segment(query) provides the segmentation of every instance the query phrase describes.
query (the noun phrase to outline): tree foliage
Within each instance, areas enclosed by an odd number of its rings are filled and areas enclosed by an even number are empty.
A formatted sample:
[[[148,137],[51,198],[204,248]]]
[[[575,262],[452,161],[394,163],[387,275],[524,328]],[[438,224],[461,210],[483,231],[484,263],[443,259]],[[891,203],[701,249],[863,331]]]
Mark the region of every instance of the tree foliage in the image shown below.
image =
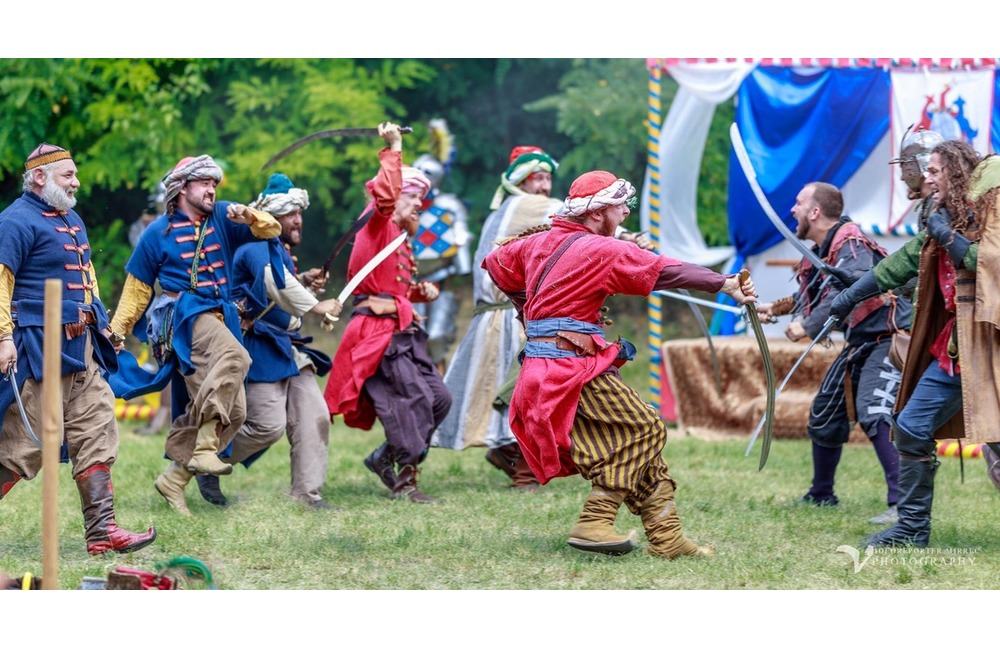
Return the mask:
[[[324,259],[334,239],[344,232],[366,204],[363,185],[377,170],[377,152],[384,144],[376,138],[332,139],[310,143],[263,172],[260,167],[275,153],[306,134],[335,127],[372,126],[389,119],[415,128],[404,142],[404,162],[411,162],[427,149],[427,121],[438,116],[447,120],[457,147],[457,159],[442,188],[468,203],[473,233],[477,232],[514,145],[538,144],[561,161],[552,195],[564,196],[573,177],[592,168],[608,169],[640,185],[645,171],[647,73],[643,59],[0,59],[0,63],[0,204],[3,208],[19,195],[24,158],[41,140],[70,148],[80,170],[79,211],[88,223],[104,294],[116,298],[129,252],[126,233],[158,181],[183,157],[208,153],[225,169],[225,179],[219,191],[220,199],[247,202],[255,198],[273,171],[282,171],[310,193],[307,234],[298,256],[311,266]],[[698,215],[712,244],[725,241],[725,176],[729,153],[724,131],[730,117],[717,114],[705,159]],[[667,106],[675,85],[665,79],[663,105]],[[627,226],[638,227],[637,216]]]
[[[91,237],[103,244],[95,258],[105,291],[115,293],[123,277],[121,260],[127,259],[127,226],[139,215],[156,183],[183,157],[209,152],[226,171],[219,198],[248,202],[263,188],[271,171],[284,171],[309,190],[321,218],[312,241],[321,241],[351,222],[364,202],[362,183],[375,172],[380,142],[348,141],[315,145],[282,161],[280,167],[262,173],[261,165],[275,152],[309,132],[333,126],[375,126],[379,121],[405,119],[407,109],[390,94],[433,80],[437,73],[425,64],[408,60],[360,61],[345,59],[299,60],[149,59],[0,60],[0,118],[7,127],[0,132],[0,192],[5,206],[19,194],[24,157],[42,140],[73,150],[83,184],[79,193],[80,211],[88,223]]]

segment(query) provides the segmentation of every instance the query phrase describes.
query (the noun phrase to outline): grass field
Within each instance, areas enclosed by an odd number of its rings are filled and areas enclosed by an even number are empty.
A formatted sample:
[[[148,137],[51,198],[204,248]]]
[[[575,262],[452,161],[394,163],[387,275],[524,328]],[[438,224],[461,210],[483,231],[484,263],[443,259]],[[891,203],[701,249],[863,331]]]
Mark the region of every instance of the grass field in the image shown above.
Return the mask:
[[[221,589],[253,590],[678,589],[696,590],[821,589],[995,589],[1000,560],[995,521],[1000,495],[988,480],[981,459],[967,461],[965,483],[960,483],[958,459],[944,458],[938,475],[931,551],[907,550],[875,556],[856,574],[850,557],[835,550],[842,545],[859,546],[863,536],[875,530],[865,520],[884,509],[884,487],[875,456],[867,445],[846,448],[836,488],[842,502],[838,508],[808,508],[787,506],[806,490],[811,475],[806,441],[775,441],[767,467],[758,473],[756,457],[743,457],[744,441],[710,442],[674,436],[664,451],[679,486],[678,505],[686,530],[695,541],[715,544],[718,553],[712,559],[667,561],[637,553],[617,558],[580,553],[564,543],[589,486],[578,476],[556,480],[532,495],[506,490],[506,477],[485,462],[481,447],[462,451],[432,450],[421,476],[421,487],[443,501],[429,507],[387,499],[387,491],[360,461],[379,441],[380,431],[359,432],[338,424],[332,429],[329,474],[323,497],[342,508],[335,512],[309,510],[286,497],[289,473],[287,442],[281,441],[250,472],[240,467],[222,485],[235,504],[224,510],[202,501],[193,482],[187,492],[194,517],[178,517],[151,487],[162,466],[162,436],[142,437],[125,432],[114,474],[119,524],[135,531],[153,523],[160,534],[153,545],[130,556],[88,557],[85,551],[78,495],[65,466],[60,476],[60,589],[75,589],[86,576],[104,576],[119,564],[148,569],[175,556],[191,556],[207,564]],[[41,480],[19,483],[0,505],[0,569],[11,575],[41,574]],[[642,528],[639,519],[622,508],[619,529]]]
[[[223,510],[202,500],[193,481],[186,491],[193,517],[178,517],[151,486],[163,466],[163,436],[139,436],[124,422],[119,460],[113,470],[119,524],[133,531],[156,525],[158,540],[135,554],[92,558],[86,554],[78,496],[67,467],[61,467],[59,496],[59,587],[75,591],[87,576],[102,578],[119,565],[151,570],[177,556],[195,557],[210,568],[216,587],[233,596],[216,601],[190,600],[205,583],[195,580],[182,583],[186,599],[151,608],[135,597],[116,602],[131,609],[115,625],[157,625],[167,615],[182,616],[193,607],[239,616],[262,609],[269,613],[256,635],[285,642],[306,628],[332,629],[381,625],[386,609],[395,629],[405,621],[436,638],[438,647],[464,647],[484,632],[477,621],[494,608],[499,618],[476,643],[490,647],[505,644],[500,637],[522,633],[521,622],[567,616],[594,605],[584,594],[598,592],[613,611],[648,612],[659,619],[671,611],[670,640],[686,629],[696,638],[707,624],[713,640],[742,639],[769,624],[768,639],[788,638],[793,648],[802,637],[782,621],[790,611],[808,617],[837,605],[884,612],[867,621],[877,623],[904,596],[932,590],[994,590],[1000,564],[996,519],[1000,494],[987,479],[981,458],[966,461],[964,484],[960,479],[958,459],[944,458],[937,477],[932,547],[859,556],[859,568],[838,546],[860,546],[864,536],[878,529],[865,521],[884,509],[884,481],[870,446],[847,446],[837,478],[838,508],[796,507],[789,505],[806,491],[812,473],[807,440],[775,440],[766,469],[758,473],[756,454],[744,457],[745,440],[707,442],[671,432],[664,454],[679,485],[678,506],[687,534],[698,543],[715,545],[715,557],[667,561],[636,552],[622,558],[588,554],[571,549],[565,541],[589,487],[580,477],[559,478],[532,495],[508,490],[506,477],[485,462],[483,448],[431,451],[420,478],[421,489],[443,500],[432,507],[396,501],[360,461],[382,440],[382,430],[360,431],[333,425],[324,498],[341,509],[316,512],[288,499],[288,444],[283,439],[249,471],[239,466],[222,484],[233,505]],[[0,504],[0,573],[41,575],[41,480],[19,483]],[[625,315],[610,334],[627,336],[639,345],[639,356],[623,375],[648,398],[643,318]],[[618,530],[641,529],[640,519],[622,508]],[[606,631],[614,643],[623,633],[612,627],[588,631],[592,643]],[[30,608],[18,601],[0,604],[0,617]],[[190,635],[218,618],[200,618],[188,622]],[[839,637],[859,623],[846,621],[830,634]],[[296,626],[286,625],[286,617],[307,614]],[[882,589],[896,591],[893,602],[879,595]],[[73,615],[89,622],[89,613],[72,608]],[[304,594],[328,591],[320,600]]]

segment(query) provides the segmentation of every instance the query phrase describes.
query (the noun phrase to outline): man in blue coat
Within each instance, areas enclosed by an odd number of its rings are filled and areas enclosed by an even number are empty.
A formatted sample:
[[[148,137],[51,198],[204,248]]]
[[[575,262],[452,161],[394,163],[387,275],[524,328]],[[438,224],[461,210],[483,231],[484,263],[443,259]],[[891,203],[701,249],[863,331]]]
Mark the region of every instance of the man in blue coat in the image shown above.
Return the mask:
[[[247,417],[234,438],[229,456],[222,459],[231,465],[241,461],[247,467],[287,432],[290,445],[291,479],[291,497],[315,508],[331,508],[319,492],[325,481],[328,461],[329,414],[316,378],[327,374],[331,366],[329,356],[308,346],[313,338],[300,335],[303,316],[308,313],[333,318],[341,313],[341,304],[334,297],[320,302],[313,293],[325,286],[326,274],[316,267],[300,274],[292,251],[302,240],[303,213],[309,206],[308,191],[295,187],[287,175],[276,173],[270,177],[267,187],[249,207],[272,214],[281,226],[283,288],[278,288],[271,272],[268,245],[263,242],[243,247],[236,254],[232,278],[234,298],[243,305],[243,343],[252,360],[247,377]],[[217,475],[198,475],[197,480],[202,496],[211,503],[223,506],[229,502],[221,491]]]
[[[112,391],[102,373],[117,370],[117,358],[108,337],[108,314],[100,299],[86,226],[74,209],[78,187],[77,169],[69,150],[43,142],[27,157],[23,179],[23,195],[0,214],[0,369],[9,381],[0,382],[0,412],[4,413],[0,445],[0,500],[20,479],[34,479],[42,467],[41,445],[35,433],[40,430],[43,371],[43,331],[46,280],[58,279],[62,286],[62,402],[64,439],[81,499],[88,553],[95,555],[110,551],[131,552],[152,543],[157,533],[151,526],[146,533],[133,533],[117,527],[110,470],[117,458],[119,438]],[[16,402],[17,391],[26,409],[22,412]]]
[[[164,179],[166,211],[145,229],[126,266],[127,276],[110,329],[120,350],[125,336],[139,325],[136,335],[149,342],[161,368],[155,377],[122,360],[120,371],[111,379],[117,395],[125,399],[161,389],[172,379],[176,414],[165,442],[165,453],[172,462],[156,480],[155,487],[173,509],[184,515],[190,514],[183,493],[194,474],[228,474],[233,467],[220,461],[217,454],[231,441],[246,417],[245,377],[251,361],[241,342],[240,317],[232,297],[231,272],[236,249],[262,239],[272,240],[276,251],[280,226],[271,215],[240,204],[216,201],[216,188],[222,179],[222,170],[209,155],[183,158]],[[160,283],[161,293],[153,299],[153,283]]]

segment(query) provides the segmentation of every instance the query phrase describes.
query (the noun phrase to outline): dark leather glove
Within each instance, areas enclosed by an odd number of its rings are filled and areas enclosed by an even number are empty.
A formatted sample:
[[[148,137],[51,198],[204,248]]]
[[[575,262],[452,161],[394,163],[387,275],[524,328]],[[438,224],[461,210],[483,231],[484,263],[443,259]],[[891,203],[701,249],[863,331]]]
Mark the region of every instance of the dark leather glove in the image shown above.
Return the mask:
[[[879,287],[873,270],[869,270],[848,288],[837,295],[831,304],[830,315],[836,318],[839,322],[844,322],[853,309],[864,300],[880,293]]]
[[[930,216],[927,223],[927,229],[928,235],[935,239],[940,247],[944,249],[957,267],[961,267],[964,258],[972,244],[971,240],[963,235],[952,230],[950,220],[945,212],[939,209]]]
[[[849,271],[835,267],[828,267],[828,272],[830,276],[830,285],[837,289],[839,292],[851,286],[864,275],[865,271],[855,270],[857,271]]]
[[[950,242],[953,232],[950,219],[946,211],[939,208],[929,216],[926,224],[926,228],[928,235],[935,239],[940,245],[945,246]]]

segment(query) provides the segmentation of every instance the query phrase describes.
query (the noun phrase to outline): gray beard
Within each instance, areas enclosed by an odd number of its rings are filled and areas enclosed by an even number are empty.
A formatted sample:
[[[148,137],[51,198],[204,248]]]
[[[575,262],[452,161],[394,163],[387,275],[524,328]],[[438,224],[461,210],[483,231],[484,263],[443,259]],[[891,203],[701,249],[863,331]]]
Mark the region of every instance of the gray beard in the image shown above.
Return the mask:
[[[48,204],[57,210],[64,211],[68,211],[74,207],[77,202],[76,198],[69,195],[51,179],[47,179],[41,190],[41,198]]]

